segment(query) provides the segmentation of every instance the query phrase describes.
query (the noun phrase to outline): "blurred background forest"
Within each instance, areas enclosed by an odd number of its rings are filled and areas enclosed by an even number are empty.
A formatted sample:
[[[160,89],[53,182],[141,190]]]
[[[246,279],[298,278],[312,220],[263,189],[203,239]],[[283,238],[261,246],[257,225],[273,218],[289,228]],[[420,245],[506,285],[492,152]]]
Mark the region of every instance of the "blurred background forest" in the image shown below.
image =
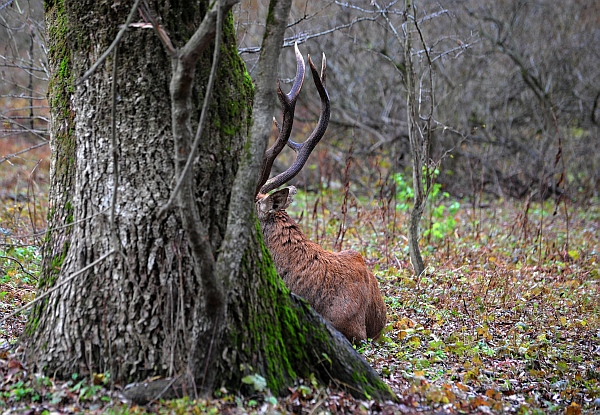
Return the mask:
[[[482,406],[501,413],[571,413],[600,406],[599,310],[600,180],[600,3],[596,0],[536,1],[416,0],[416,27],[403,1],[295,0],[279,69],[282,90],[288,92],[295,73],[294,42],[320,66],[322,51],[327,55],[327,85],[333,110],[327,133],[294,183],[301,189],[290,211],[310,238],[328,249],[355,249],[362,254],[377,277],[388,309],[388,325],[382,344],[371,343],[359,350],[395,391],[408,399],[407,405],[451,405],[469,414]],[[50,108],[46,98],[49,76],[42,0],[0,0],[0,316],[22,307],[34,298],[48,211],[51,142],[48,133]],[[422,239],[428,270],[420,275],[413,274],[406,241],[407,215],[413,203],[412,161],[407,120],[406,56],[412,57],[418,117],[418,134],[432,138],[427,164],[434,177],[423,218]],[[244,0],[233,9],[239,50],[252,76],[255,70],[269,0]],[[298,102],[292,139],[303,142],[313,129],[319,114],[319,98],[309,78]],[[25,383],[0,382],[0,396],[11,397],[11,405],[23,395],[59,396],[69,385],[52,387],[50,392],[23,388],[40,383],[30,379]],[[22,312],[0,327],[0,380],[3,372],[3,346],[16,343],[28,317]],[[303,396],[306,413],[313,413],[323,401],[319,392]],[[287,169],[291,151],[276,160],[273,173]],[[292,392],[290,402],[279,401],[282,407],[298,409],[298,393]],[[406,30],[412,30],[413,45],[406,54]],[[340,406],[338,396],[330,395],[328,404]],[[95,400],[94,392],[76,404]],[[70,386],[78,397],[81,382]]]
[[[598,142],[600,117],[600,49],[600,4],[592,0],[558,2],[510,0],[483,2],[466,0],[432,1],[416,1],[420,31],[433,64],[434,104],[430,166],[435,165],[439,171],[437,182],[453,196],[475,199],[565,196],[572,200],[583,201],[599,194],[600,157],[594,149]],[[297,1],[293,10],[287,43],[303,42],[302,49],[320,60],[321,50],[328,55],[328,87],[332,104],[332,120],[311,176],[304,179],[313,184],[321,179],[326,186],[342,182],[347,155],[351,152],[355,163],[349,178],[356,192],[396,194],[394,174],[400,173],[410,180],[411,162],[406,122],[405,67],[403,45],[404,2]],[[239,47],[252,73],[262,26],[257,25],[266,9],[268,1],[245,0],[237,10]],[[304,118],[314,120],[318,111],[317,97],[305,92],[301,97]],[[279,77],[294,76],[294,60],[288,47]],[[415,44],[412,53],[417,61],[426,59],[422,45]],[[423,106],[430,92],[422,75]]]
[[[595,0],[547,1],[502,0],[490,3],[472,0],[424,1],[416,2],[421,42],[411,51],[417,63],[429,55],[433,69],[433,91],[424,83],[424,73],[418,73],[423,106],[433,96],[434,104],[430,166],[437,168],[436,182],[453,197],[468,198],[475,206],[495,198],[544,198],[563,196],[574,202],[584,202],[598,196],[600,188],[600,154],[597,150],[600,124],[600,4]],[[407,17],[404,2],[346,2],[330,0],[295,1],[279,73],[285,90],[294,74],[293,42],[299,43],[304,54],[309,53],[319,62],[322,50],[328,57],[328,87],[332,104],[332,118],[328,132],[311,161],[312,165],[298,180],[307,188],[340,186],[349,181],[352,192],[369,197],[396,195],[403,176],[409,184],[411,161],[406,122],[406,100],[403,31]],[[48,82],[42,0],[5,0],[0,7],[0,198],[17,200],[34,198],[36,186],[47,186],[49,157],[47,128],[49,111],[45,95]],[[234,9],[240,50],[252,75],[269,0],[244,0]],[[306,92],[301,95],[294,137],[302,142],[318,115],[318,97]],[[352,167],[346,172],[346,163],[351,155]]]

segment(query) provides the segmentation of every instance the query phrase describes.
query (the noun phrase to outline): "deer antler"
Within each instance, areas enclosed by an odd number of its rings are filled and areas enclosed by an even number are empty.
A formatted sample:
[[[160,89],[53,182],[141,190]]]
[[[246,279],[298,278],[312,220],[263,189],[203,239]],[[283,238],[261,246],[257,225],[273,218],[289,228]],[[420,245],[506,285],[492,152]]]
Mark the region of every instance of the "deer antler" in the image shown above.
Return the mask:
[[[277,90],[278,95],[282,108],[282,119],[283,125],[281,128],[274,117],[274,121],[279,131],[278,137],[274,144],[265,152],[260,177],[255,194],[258,194],[261,188],[265,183],[269,177],[273,163],[276,158],[285,146],[290,136],[293,124],[296,102],[303,84],[305,72],[305,63],[296,43],[295,45],[295,52],[297,64],[297,71],[294,83],[289,93],[284,94],[278,81]]]
[[[323,136],[328,125],[330,114],[330,103],[328,93],[325,86],[326,82],[326,58],[324,53],[322,57],[322,67],[320,76],[309,55],[308,60],[315,84],[321,99],[321,110],[319,120],[313,132],[304,143],[297,143],[289,139],[293,123],[295,106],[303,81],[305,69],[304,61],[296,44],[295,49],[297,64],[297,75],[290,94],[284,95],[278,84],[278,94],[283,110],[283,124],[279,130],[279,135],[274,145],[266,151],[263,161],[263,165],[259,182],[257,188],[256,194],[265,194],[290,180],[298,174],[305,164],[310,154]],[[297,153],[295,162],[288,169],[271,179],[267,180],[275,159],[286,144]]]

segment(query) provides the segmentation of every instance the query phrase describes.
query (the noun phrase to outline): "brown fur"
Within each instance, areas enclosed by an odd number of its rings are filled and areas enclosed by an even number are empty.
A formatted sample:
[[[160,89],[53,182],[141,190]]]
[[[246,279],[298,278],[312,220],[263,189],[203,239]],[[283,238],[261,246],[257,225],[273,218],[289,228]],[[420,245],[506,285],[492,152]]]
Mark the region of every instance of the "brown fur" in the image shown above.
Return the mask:
[[[311,306],[351,341],[355,342],[377,337],[386,324],[386,310],[377,280],[367,268],[362,256],[357,252],[349,250],[336,253],[324,250],[317,244],[307,239],[295,221],[291,219],[285,210],[291,202],[296,191],[295,187],[288,187],[269,195],[259,194],[257,198],[257,210],[266,244],[271,253],[277,270],[289,289],[309,302]]]

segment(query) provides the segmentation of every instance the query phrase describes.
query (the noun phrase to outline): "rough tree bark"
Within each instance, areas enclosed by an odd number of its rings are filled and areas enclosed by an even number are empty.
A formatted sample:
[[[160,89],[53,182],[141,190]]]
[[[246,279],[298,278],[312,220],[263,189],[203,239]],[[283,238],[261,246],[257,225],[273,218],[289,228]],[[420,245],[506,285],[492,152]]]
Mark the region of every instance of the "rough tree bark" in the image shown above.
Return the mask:
[[[38,295],[50,294],[33,309],[23,340],[26,358],[32,369],[65,378],[73,374],[110,373],[111,380],[124,384],[158,376],[164,379],[130,388],[128,396],[137,401],[172,396],[194,389],[206,394],[222,386],[238,391],[246,374],[262,374],[273,393],[283,393],[295,379],[315,373],[322,382],[334,382],[356,395],[384,399],[393,398],[389,389],[344,338],[309,308],[305,302],[291,295],[275,272],[254,215],[253,196],[258,170],[264,138],[250,140],[253,85],[237,53],[231,13],[225,13],[217,77],[199,150],[193,166],[193,184],[189,190],[197,213],[196,237],[202,238],[215,262],[212,272],[199,267],[190,238],[191,224],[185,226],[180,209],[160,210],[167,204],[176,180],[170,85],[175,66],[152,29],[131,28],[119,44],[116,79],[112,80],[112,57],[87,80],[79,82],[81,76],[109,46],[129,12],[134,1],[108,2],[49,0],[45,2],[52,78],[48,97],[52,108],[51,135],[53,154],[50,222],[44,250],[43,274]],[[210,8],[209,1],[171,2],[157,0],[148,2],[176,48],[181,48],[197,29]],[[199,57],[190,98],[191,120],[198,120],[213,55],[210,46]],[[279,33],[270,42],[281,46],[289,2],[273,0],[270,7],[265,46],[272,26],[279,23]],[[220,321],[215,318],[206,289],[206,277],[217,278],[225,293],[226,305]],[[117,175],[111,145],[111,82],[116,81]],[[257,85],[257,100],[273,100],[276,82],[272,82],[273,93],[265,93],[265,85]]]

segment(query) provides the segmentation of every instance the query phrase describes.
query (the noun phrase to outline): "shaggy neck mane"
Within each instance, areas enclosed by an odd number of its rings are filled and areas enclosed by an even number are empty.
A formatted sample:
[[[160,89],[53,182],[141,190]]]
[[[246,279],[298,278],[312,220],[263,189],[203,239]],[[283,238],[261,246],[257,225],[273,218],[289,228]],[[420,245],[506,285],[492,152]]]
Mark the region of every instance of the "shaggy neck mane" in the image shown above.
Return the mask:
[[[272,215],[269,219],[262,223],[262,227],[266,242],[270,249],[279,251],[283,250],[296,251],[302,250],[307,251],[311,250],[324,251],[319,245],[307,239],[296,222],[284,211],[279,211]]]

